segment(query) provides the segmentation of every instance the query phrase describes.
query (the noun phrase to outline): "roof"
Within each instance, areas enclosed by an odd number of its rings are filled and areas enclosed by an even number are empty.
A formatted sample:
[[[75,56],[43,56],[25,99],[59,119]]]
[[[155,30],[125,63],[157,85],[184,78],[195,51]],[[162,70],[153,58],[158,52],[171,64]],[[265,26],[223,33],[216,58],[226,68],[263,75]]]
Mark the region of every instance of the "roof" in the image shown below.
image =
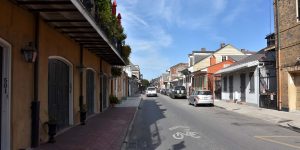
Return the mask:
[[[205,59],[206,58],[212,56],[210,55],[195,55],[194,57],[195,61],[194,64],[195,64]]]
[[[192,51],[192,53],[214,53],[214,51]]]
[[[248,55],[228,55],[228,58],[229,56],[232,60],[237,61],[239,61],[243,59],[244,58],[248,57]]]
[[[252,55],[257,53],[256,52],[247,50],[241,52],[245,53],[243,54],[250,55],[248,54]]]
[[[175,65],[170,67],[171,68],[172,68],[182,65],[182,66],[186,66],[187,68],[188,64],[189,63],[179,63]]]
[[[261,50],[256,53],[257,54],[251,55],[241,60],[236,62],[228,67],[224,68],[216,73],[217,74],[228,72],[229,72],[243,68],[251,67],[257,65],[259,61],[265,60],[266,58],[266,52],[263,50]]]

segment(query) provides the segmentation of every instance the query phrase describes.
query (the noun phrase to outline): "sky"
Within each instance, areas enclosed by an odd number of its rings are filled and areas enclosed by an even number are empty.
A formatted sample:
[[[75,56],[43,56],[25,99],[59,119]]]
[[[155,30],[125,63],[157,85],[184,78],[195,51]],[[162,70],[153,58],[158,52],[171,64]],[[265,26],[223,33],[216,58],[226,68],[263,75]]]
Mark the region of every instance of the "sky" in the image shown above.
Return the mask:
[[[241,49],[245,49],[253,51],[258,51],[266,46],[265,36],[274,31],[274,20],[272,0],[117,0],[117,11],[121,13],[122,17],[122,24],[127,35],[126,44],[130,45],[132,49],[130,59],[133,64],[139,65],[144,79],[150,80],[159,76],[172,66],[182,62],[188,63],[188,54],[193,51],[205,48],[208,50],[214,50],[218,49],[221,43],[231,44],[237,48]]]

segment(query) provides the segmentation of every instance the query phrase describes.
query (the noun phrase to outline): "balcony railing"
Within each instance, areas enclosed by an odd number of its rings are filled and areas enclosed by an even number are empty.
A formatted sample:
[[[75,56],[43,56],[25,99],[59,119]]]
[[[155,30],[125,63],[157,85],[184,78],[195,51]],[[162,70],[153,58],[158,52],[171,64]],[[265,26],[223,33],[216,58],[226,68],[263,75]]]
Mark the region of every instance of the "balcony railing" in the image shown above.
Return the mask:
[[[117,40],[115,37],[110,38],[107,36],[109,31],[109,29],[102,24],[100,20],[101,20],[99,14],[99,6],[96,2],[95,0],[80,0],[83,5],[93,18],[94,20],[97,24],[100,29],[105,33],[107,38],[116,49],[120,55],[121,53],[122,55],[122,42]]]

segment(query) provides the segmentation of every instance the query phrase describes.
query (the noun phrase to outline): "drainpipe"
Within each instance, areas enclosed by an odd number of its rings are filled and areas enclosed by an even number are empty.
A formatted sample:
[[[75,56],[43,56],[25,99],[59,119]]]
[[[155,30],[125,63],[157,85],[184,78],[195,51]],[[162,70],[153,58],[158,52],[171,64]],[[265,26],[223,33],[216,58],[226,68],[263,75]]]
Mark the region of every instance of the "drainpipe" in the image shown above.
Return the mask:
[[[83,116],[84,114],[80,112],[83,112],[83,98],[84,100],[83,93],[83,46],[84,45],[80,44],[80,67],[79,65],[80,69],[79,67],[80,73],[80,93],[79,100],[80,116],[80,120],[82,125],[85,125],[85,117]]]
[[[35,33],[35,43],[34,41],[37,54],[37,57],[34,64],[34,78],[33,82],[34,90],[34,98],[31,104],[31,116],[32,120],[31,125],[31,147],[34,148],[38,147],[39,145],[39,121],[40,123],[39,116],[40,109],[39,92],[39,74],[38,76],[39,70],[39,28],[40,30],[39,21],[39,13],[36,13],[35,16],[35,27],[34,25]]]
[[[276,65],[277,71],[277,80],[278,84],[277,88],[278,110],[282,110],[282,104],[281,93],[281,89],[280,89],[282,84],[281,83],[281,78],[280,80],[281,75],[280,72],[281,74],[280,59],[280,35],[279,18],[279,3],[278,5],[279,0],[276,0],[276,5],[275,3],[276,11],[276,24],[277,40],[277,61]]]

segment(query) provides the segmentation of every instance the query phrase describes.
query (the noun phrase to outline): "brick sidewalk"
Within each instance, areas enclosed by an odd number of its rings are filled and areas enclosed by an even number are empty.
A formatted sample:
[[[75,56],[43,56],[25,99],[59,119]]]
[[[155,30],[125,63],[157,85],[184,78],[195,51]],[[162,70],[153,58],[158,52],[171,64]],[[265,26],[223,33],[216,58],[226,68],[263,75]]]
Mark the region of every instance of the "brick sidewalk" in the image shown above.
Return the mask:
[[[128,127],[137,109],[136,107],[117,107],[115,108],[110,108],[106,111],[100,114],[99,114],[88,120],[86,125],[82,126],[80,125],[75,127],[56,137],[56,143],[52,144],[48,143],[40,145],[39,150],[119,150],[121,147]]]

